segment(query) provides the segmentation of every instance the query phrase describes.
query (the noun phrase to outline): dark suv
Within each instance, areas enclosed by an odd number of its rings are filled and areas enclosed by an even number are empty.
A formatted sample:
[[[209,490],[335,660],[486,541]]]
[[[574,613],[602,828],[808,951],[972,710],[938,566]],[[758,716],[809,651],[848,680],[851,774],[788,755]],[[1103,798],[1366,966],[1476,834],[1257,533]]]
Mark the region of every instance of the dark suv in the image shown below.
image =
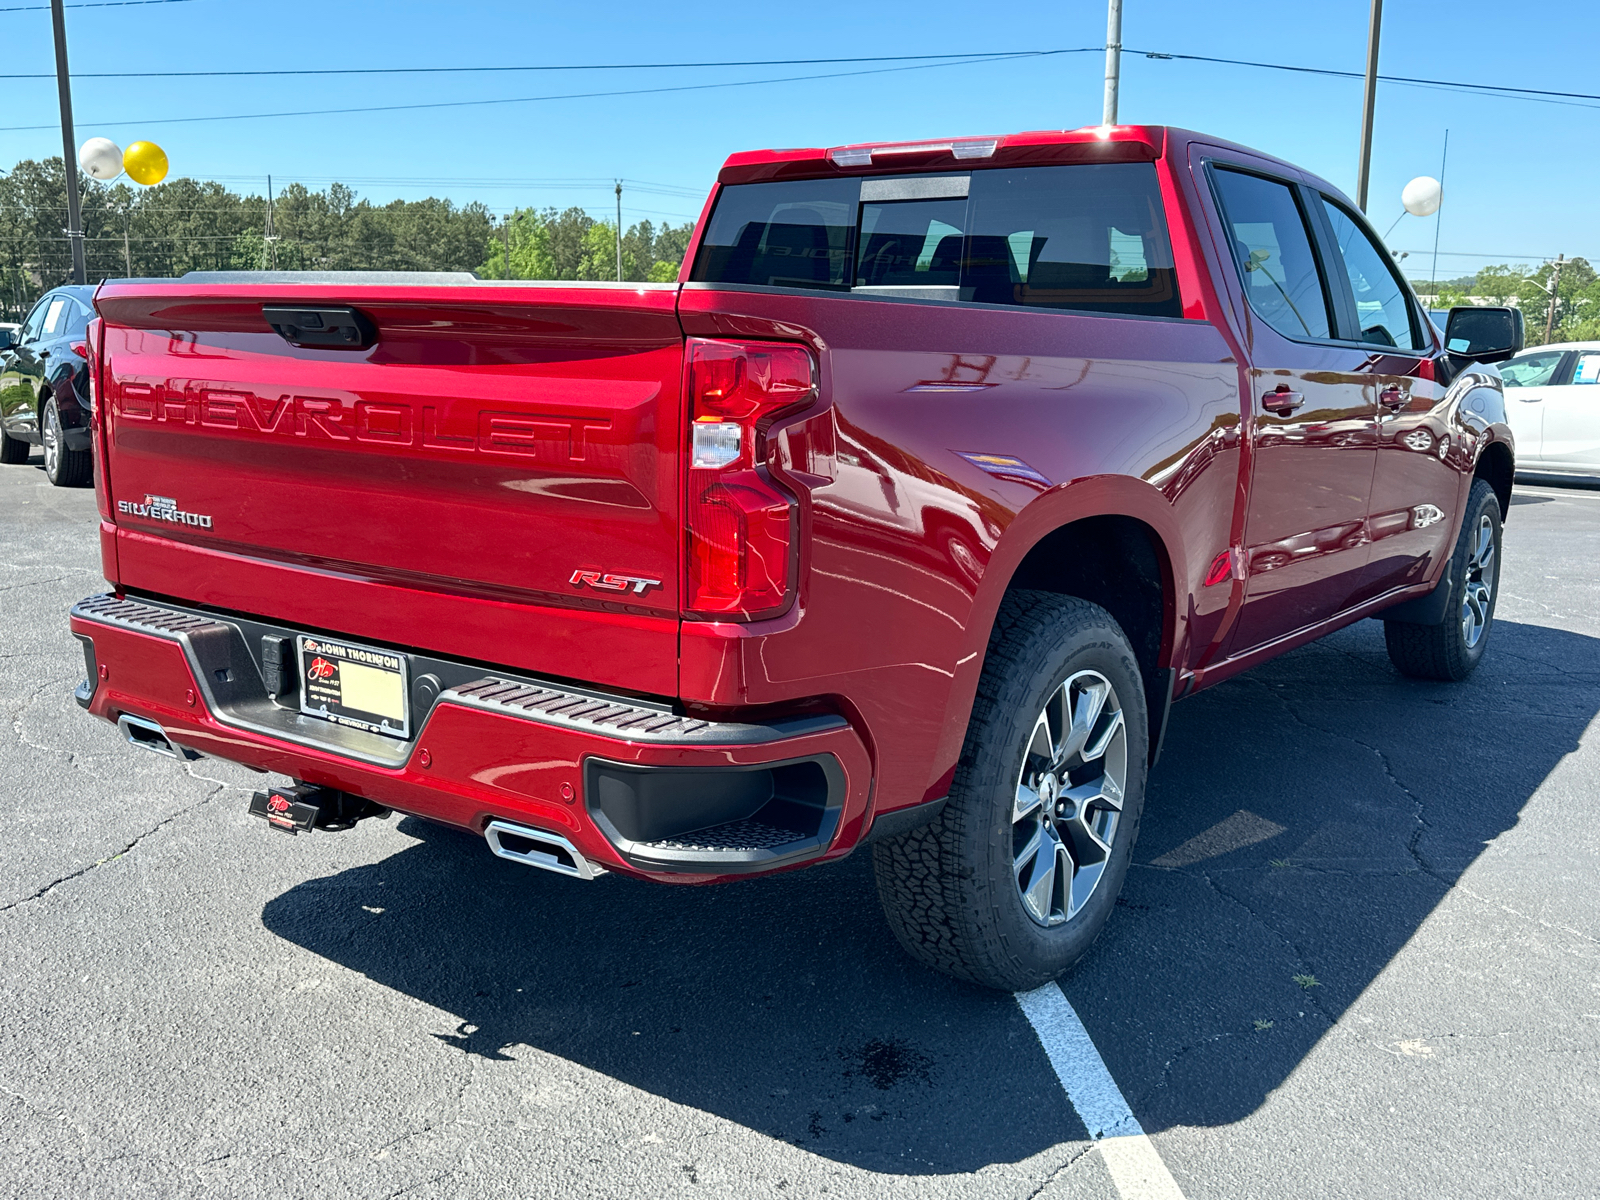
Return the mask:
[[[64,286],[45,293],[16,332],[0,331],[0,463],[15,464],[27,462],[33,444],[43,445],[46,475],[55,486],[81,486],[91,481],[90,418],[92,402],[86,365],[85,330],[92,315],[93,286]]]

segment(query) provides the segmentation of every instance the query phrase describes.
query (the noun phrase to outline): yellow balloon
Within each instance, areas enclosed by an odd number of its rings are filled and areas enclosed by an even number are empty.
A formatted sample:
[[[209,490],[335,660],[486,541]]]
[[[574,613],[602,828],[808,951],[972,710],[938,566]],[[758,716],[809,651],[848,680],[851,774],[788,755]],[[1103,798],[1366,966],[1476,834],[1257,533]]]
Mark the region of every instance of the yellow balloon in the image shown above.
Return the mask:
[[[136,182],[147,186],[157,184],[167,175],[169,166],[166,154],[158,145],[147,141],[136,141],[127,147],[123,155],[123,166],[128,176]]]

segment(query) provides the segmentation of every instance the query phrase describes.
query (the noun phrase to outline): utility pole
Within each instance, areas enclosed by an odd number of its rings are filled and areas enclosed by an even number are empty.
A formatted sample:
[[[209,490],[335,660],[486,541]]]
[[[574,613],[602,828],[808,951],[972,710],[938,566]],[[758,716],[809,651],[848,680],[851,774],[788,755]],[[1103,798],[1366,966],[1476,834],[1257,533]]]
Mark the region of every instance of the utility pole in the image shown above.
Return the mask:
[[[1357,204],[1364,213],[1367,207],[1373,125],[1376,95],[1381,23],[1382,0],[1371,0],[1368,50],[1363,103],[1363,117],[1357,187]]]
[[[502,229],[505,263],[505,278],[512,279],[511,262],[511,250],[510,233],[511,223],[514,216],[514,212],[508,212],[502,224]]]
[[[267,178],[268,202],[264,235],[264,245],[267,261],[264,265],[269,270],[276,270],[276,255],[275,244],[279,237],[275,234],[274,204],[272,178],[269,173]]]
[[[64,231],[71,247],[73,282],[82,285],[87,283],[87,275],[81,213],[65,29],[63,0],[51,0],[53,29],[64,153],[64,171],[67,194],[67,227]]]
[[[123,204],[124,230],[125,270],[130,279],[133,275],[131,264],[131,252],[129,242],[129,228],[131,199],[131,195],[129,200]]]
[[[617,210],[616,251],[617,282],[623,282],[622,259],[622,182],[617,179],[615,189]]]
[[[1559,278],[1564,260],[1564,255],[1559,254],[1554,264],[1551,282],[1549,288],[1549,301],[1547,309],[1547,319],[1543,343],[1548,344],[1551,340],[1553,333],[1553,325],[1558,299]]]
[[[1122,11],[1122,0],[1108,0],[1108,17],[1104,89],[1103,126],[1117,125],[1120,70]]]

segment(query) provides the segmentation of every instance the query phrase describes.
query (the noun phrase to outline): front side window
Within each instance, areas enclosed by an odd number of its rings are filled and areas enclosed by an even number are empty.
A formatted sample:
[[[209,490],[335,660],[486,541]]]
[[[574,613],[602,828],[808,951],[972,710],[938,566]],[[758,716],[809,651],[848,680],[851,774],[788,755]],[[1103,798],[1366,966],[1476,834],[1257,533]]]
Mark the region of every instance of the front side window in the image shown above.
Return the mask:
[[[1332,335],[1325,292],[1312,249],[1309,229],[1290,185],[1242,172],[1218,168],[1213,175],[1238,269],[1251,307],[1270,327],[1290,338],[1327,339]]]
[[[1505,387],[1535,387],[1548,385],[1566,354],[1562,351],[1541,351],[1518,356],[1502,364],[1500,368],[1500,374]],[[1600,356],[1596,356],[1596,362],[1600,365]]]
[[[22,331],[21,341],[26,342],[35,341],[41,336],[45,323],[47,313],[54,301],[55,297],[46,297],[38,302],[25,321]]]
[[[1342,207],[1323,196],[1322,202],[1335,237],[1354,299],[1359,331],[1355,339],[1372,344],[1410,350],[1420,348],[1413,329],[1411,311],[1403,287],[1387,253],[1377,246],[1353,218]]]
[[[729,185],[720,194],[690,278],[700,282],[827,289],[985,304],[1180,317],[1182,309],[1154,164],[1134,163],[976,170],[966,174],[880,177]]]

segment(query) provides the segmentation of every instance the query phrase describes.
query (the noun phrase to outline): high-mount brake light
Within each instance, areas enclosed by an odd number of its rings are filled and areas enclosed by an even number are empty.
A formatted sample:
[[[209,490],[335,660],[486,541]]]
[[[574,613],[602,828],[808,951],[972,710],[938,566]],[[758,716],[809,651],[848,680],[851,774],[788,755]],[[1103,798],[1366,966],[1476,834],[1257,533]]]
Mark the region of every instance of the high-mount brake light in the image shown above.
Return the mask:
[[[948,152],[959,161],[992,157],[1000,143],[998,137],[977,139],[883,146],[856,146],[836,148],[829,153],[834,164],[841,167],[870,166],[876,159],[898,155],[903,155]]]
[[[686,612],[701,617],[744,620],[777,613],[788,602],[793,583],[797,511],[794,499],[774,483],[758,453],[761,434],[774,417],[810,403],[816,394],[816,362],[805,347],[786,343],[730,342],[690,338],[687,347],[688,390],[692,417],[685,519],[687,538]]]

